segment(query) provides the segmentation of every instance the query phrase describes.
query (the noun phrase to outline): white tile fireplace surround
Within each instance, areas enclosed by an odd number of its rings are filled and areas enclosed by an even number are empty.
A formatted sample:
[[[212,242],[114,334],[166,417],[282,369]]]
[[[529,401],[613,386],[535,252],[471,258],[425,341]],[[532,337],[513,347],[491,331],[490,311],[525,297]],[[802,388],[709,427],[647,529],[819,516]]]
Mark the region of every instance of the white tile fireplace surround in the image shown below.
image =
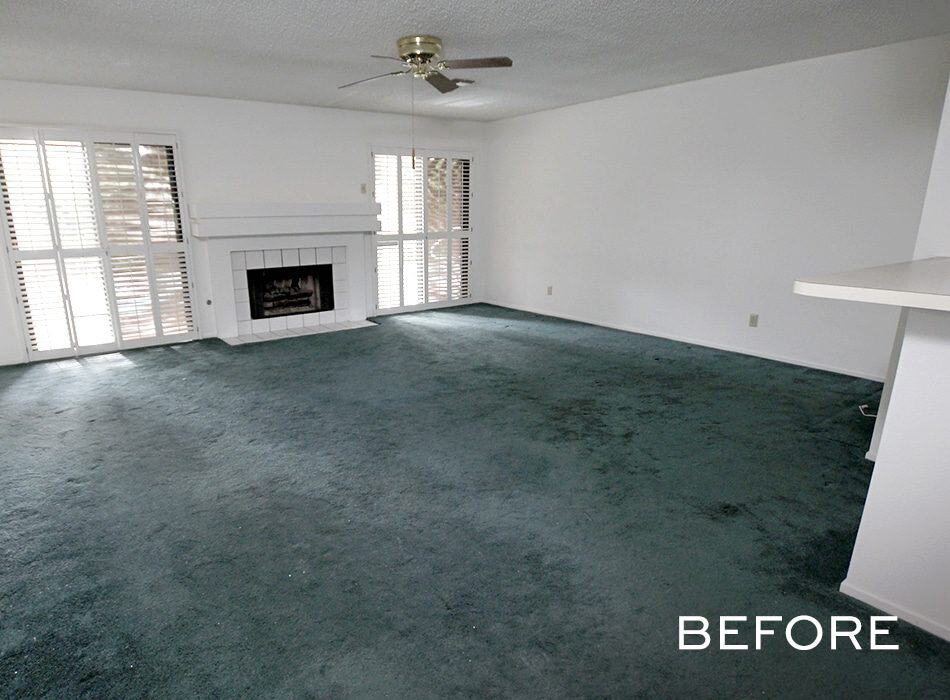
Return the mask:
[[[230,253],[238,336],[239,341],[248,342],[318,332],[332,331],[374,325],[367,321],[351,318],[347,274],[347,246],[235,251]],[[334,310],[257,319],[252,319],[247,270],[331,264],[334,293]]]
[[[219,337],[233,344],[289,336],[372,325],[366,320],[372,275],[366,258],[372,242],[368,239],[378,228],[378,204],[204,205],[190,206],[195,274],[198,281],[196,293],[202,337]],[[332,264],[334,310],[252,320],[247,270]]]

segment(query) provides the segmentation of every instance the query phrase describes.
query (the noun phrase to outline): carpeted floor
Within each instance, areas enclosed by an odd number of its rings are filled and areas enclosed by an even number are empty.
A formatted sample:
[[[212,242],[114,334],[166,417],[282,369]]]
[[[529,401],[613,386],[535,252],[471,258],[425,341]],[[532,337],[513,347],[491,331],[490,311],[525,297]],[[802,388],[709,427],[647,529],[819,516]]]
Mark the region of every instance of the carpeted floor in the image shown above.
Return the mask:
[[[383,318],[379,327],[233,348],[214,341],[0,370],[0,692],[2,696],[203,697],[698,696],[944,697],[950,685],[950,645],[904,624],[897,629],[898,652],[793,651],[776,636],[762,652],[677,651],[677,615],[869,615],[871,610],[839,595],[871,470],[862,458],[872,426],[855,405],[877,399],[879,384],[663,340],[484,306]]]

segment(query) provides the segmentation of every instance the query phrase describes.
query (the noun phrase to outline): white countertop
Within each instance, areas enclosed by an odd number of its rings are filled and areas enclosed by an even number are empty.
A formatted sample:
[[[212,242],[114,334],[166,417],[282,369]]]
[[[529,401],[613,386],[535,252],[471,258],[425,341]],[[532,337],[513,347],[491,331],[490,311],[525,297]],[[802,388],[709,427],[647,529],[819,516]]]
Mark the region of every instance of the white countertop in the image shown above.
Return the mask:
[[[794,282],[794,292],[801,295],[945,311],[950,311],[950,257],[936,257],[801,279]]]

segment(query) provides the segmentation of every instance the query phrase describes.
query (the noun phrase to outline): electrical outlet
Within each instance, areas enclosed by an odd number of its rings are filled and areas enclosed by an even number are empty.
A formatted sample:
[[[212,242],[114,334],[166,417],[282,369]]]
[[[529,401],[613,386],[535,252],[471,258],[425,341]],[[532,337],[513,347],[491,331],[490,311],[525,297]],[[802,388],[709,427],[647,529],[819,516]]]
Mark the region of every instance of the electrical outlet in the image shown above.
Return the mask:
[[[366,194],[367,192],[367,184],[365,183],[361,183],[360,188],[360,190],[362,194]]]
[[[755,328],[758,327],[759,317],[758,313],[754,313],[749,315],[749,319],[748,323],[749,327]]]
[[[546,294],[549,296],[553,295],[553,286],[548,285],[546,289]]]

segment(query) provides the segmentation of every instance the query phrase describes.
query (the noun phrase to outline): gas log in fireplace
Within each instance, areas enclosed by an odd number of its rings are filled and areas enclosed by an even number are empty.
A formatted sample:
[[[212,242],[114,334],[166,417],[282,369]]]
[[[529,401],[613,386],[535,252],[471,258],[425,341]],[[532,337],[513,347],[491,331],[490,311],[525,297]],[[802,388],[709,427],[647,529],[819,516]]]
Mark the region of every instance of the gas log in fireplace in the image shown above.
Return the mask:
[[[334,306],[332,264],[299,266],[247,270],[251,318],[256,319],[333,310]]]

